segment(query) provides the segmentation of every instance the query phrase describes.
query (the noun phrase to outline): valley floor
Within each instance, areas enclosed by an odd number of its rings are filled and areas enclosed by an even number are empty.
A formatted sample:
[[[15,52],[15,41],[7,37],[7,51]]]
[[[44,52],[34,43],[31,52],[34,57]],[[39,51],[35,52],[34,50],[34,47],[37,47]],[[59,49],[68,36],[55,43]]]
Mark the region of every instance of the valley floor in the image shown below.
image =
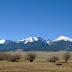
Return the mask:
[[[24,58],[22,59],[18,62],[12,62],[4,61],[0,61],[0,72],[72,72],[72,59],[70,59],[66,64],[62,58],[62,55],[66,52],[60,51],[62,52],[37,52],[37,56],[38,55],[36,59],[35,58],[34,62],[30,63],[29,61],[25,61]],[[49,62],[47,61],[48,57],[53,56],[55,55],[57,56],[61,59],[55,63]],[[27,53],[25,52],[7,52],[12,54],[19,53],[24,57],[24,55]],[[57,64],[63,64],[61,65],[55,65]],[[71,51],[70,53],[72,53]]]

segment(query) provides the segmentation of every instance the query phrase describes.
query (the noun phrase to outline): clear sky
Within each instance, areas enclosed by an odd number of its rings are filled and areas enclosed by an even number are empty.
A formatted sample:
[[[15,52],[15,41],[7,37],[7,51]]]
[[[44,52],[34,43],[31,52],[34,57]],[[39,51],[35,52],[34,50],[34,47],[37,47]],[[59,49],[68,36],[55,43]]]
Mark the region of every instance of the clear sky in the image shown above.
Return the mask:
[[[40,36],[44,39],[48,39],[53,40],[59,37],[60,36],[66,36],[72,38],[72,0],[0,0],[0,39],[16,40],[24,39],[28,37],[33,37]]]

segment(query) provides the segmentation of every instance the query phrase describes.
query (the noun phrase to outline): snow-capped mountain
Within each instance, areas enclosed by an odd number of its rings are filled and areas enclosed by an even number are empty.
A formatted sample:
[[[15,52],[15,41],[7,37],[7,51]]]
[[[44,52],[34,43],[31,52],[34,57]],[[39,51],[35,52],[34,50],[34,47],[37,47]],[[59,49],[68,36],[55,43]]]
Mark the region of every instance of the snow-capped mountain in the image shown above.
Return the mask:
[[[21,43],[19,42],[26,44],[29,42],[41,41],[45,43],[46,44],[47,44],[46,40],[45,40],[40,37],[31,37],[21,40],[17,41],[17,43]]]
[[[53,41],[54,42],[61,41],[62,40],[72,42],[72,39],[68,37],[62,36],[60,36],[60,37]]]
[[[38,41],[38,38],[34,37],[30,37],[22,40],[17,41],[19,42],[23,42],[21,43],[28,44],[26,43],[30,42]]]
[[[8,40],[3,39],[5,40],[0,40],[0,44],[7,44],[14,41]]]
[[[17,41],[5,40],[0,40],[0,52],[13,51],[17,50],[18,49],[23,49],[25,51],[60,51],[61,50],[72,51],[72,39],[68,37],[62,36],[61,36],[55,40],[52,42],[52,41],[48,39],[49,40],[45,40],[40,37],[31,37]]]

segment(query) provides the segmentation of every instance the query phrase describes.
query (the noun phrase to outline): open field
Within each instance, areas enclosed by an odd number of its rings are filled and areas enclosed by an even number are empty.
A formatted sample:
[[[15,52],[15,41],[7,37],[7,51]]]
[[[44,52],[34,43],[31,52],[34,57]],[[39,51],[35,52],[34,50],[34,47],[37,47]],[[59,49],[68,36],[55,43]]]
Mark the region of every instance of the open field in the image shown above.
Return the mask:
[[[31,62],[24,60],[24,55],[26,55],[26,52],[20,52],[16,51],[18,52],[7,52],[13,54],[19,53],[17,54],[21,54],[23,59],[22,59],[18,62],[12,62],[4,61],[0,61],[0,72],[72,72],[72,57],[70,60],[69,59],[67,63],[66,64],[62,58],[62,56],[65,52],[66,51],[56,52],[36,52],[37,54],[37,58],[33,61],[35,62]],[[47,61],[48,57],[50,57],[51,56],[57,56],[61,59],[55,63],[51,62],[49,62]],[[63,64],[61,65],[55,65],[57,64]],[[70,52],[71,54],[72,56],[72,52]]]

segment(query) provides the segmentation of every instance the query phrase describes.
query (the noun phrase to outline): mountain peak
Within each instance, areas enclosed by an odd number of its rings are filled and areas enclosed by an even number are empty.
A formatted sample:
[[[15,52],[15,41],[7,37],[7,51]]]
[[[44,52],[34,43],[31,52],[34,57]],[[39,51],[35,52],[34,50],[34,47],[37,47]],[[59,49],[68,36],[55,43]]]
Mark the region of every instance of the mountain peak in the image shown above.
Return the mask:
[[[5,40],[0,40],[0,44],[4,44],[6,40],[4,39]]]
[[[39,41],[38,40],[38,38],[36,37],[31,37],[21,40],[18,41],[25,43],[23,44],[25,44],[29,42]]]
[[[62,41],[60,40],[68,41],[72,42],[72,39],[68,37],[62,36],[61,36],[55,40],[53,41]]]
[[[18,41],[18,44],[20,42],[24,44],[27,44],[29,42],[40,41],[44,42],[45,44],[49,44],[45,41],[47,40],[45,40],[38,36],[39,37],[31,37],[21,40]]]
[[[8,43],[13,41],[9,40],[3,39],[4,40],[0,40],[0,44],[8,44]]]

